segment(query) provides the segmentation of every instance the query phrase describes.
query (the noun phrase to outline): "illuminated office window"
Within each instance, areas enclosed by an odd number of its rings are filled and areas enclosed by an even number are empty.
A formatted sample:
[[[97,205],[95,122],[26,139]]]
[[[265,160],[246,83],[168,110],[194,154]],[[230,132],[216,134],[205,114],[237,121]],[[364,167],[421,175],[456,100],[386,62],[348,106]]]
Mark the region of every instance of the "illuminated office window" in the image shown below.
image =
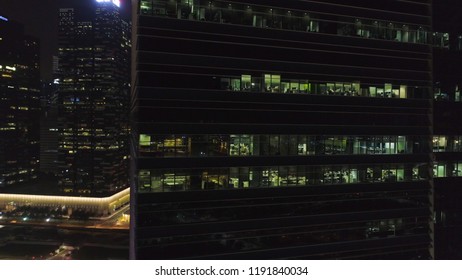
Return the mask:
[[[281,86],[281,77],[280,75],[264,74],[264,83],[263,90],[266,92],[273,92],[277,93],[280,92]]]
[[[447,140],[446,136],[434,136],[433,139],[433,151],[436,152],[442,152],[446,151],[447,145]]]

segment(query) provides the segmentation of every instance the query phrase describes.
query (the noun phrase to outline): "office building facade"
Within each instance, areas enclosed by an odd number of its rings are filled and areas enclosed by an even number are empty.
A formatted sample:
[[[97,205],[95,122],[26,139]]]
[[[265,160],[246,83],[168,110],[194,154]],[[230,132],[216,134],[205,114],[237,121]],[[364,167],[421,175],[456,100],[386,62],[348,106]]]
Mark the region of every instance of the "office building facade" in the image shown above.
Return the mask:
[[[40,105],[39,101],[40,93],[39,40],[25,34],[23,25],[0,16],[0,137],[0,192],[2,187],[7,187],[36,180],[39,169],[39,123]]]
[[[163,0],[133,0],[132,142],[131,150],[132,224],[131,258],[142,259],[433,259],[431,143],[432,127],[431,1],[355,1],[351,0],[291,1],[250,0],[242,1]]]
[[[435,255],[437,259],[462,259],[461,251],[462,245],[460,238],[462,222],[460,218],[462,214],[460,203],[462,196],[460,189],[462,181],[462,150],[460,146],[462,142],[462,127],[460,122],[462,105],[462,99],[460,95],[462,70],[458,66],[462,59],[462,25],[458,20],[462,11],[459,1],[447,0],[434,1],[433,23],[434,45],[433,65],[434,77],[434,124],[433,149],[434,157],[433,172],[435,188]]]
[[[130,25],[120,17],[120,3],[105,1],[96,1],[93,9],[75,8],[64,8],[59,10],[59,40],[58,111],[59,146],[58,151],[58,168],[59,187],[62,192],[92,195],[101,195],[124,189],[128,186],[127,170],[128,156],[128,110]]]

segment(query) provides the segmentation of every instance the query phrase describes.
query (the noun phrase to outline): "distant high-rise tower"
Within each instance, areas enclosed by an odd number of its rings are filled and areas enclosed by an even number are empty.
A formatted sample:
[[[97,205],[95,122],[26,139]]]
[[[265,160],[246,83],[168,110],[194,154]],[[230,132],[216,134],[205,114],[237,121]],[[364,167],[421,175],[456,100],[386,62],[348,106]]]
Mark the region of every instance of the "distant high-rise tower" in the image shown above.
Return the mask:
[[[58,56],[52,56],[52,74],[55,75],[59,73],[59,60]]]
[[[0,17],[0,187],[10,186],[37,178],[39,163],[39,127],[38,123],[40,107],[39,99],[40,91],[39,46],[38,40],[25,35],[24,28],[21,24],[9,21],[4,17]]]
[[[97,1],[92,11],[75,8],[59,9],[59,67],[58,118],[59,140],[58,157],[59,167],[58,176],[60,189],[65,192],[97,195],[115,191],[127,187],[128,135],[127,122],[128,118],[129,58],[130,41],[127,33],[129,24],[122,19],[119,12],[120,6],[117,1]]]
[[[56,175],[58,166],[57,161],[58,138],[57,119],[57,90],[58,86],[57,81],[53,82],[43,83],[41,94],[40,133],[40,172],[51,175]],[[53,74],[56,75],[55,66],[53,66]],[[55,60],[56,56],[53,56],[53,62],[58,61]]]

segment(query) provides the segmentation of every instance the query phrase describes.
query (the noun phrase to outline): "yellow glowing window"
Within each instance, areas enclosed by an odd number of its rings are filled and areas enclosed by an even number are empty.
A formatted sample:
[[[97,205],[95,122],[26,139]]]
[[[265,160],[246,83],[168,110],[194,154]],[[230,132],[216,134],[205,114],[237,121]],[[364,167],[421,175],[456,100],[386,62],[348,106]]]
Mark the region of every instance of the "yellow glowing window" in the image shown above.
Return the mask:
[[[140,134],[139,140],[140,146],[150,146],[151,138],[151,136],[144,134]]]

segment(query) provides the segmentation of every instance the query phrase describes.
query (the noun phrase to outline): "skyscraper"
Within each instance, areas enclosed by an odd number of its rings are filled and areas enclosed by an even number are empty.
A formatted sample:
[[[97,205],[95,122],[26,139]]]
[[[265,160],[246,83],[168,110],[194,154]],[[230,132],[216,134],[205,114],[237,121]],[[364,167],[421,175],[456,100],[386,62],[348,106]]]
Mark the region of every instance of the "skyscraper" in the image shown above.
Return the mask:
[[[40,126],[40,169],[41,173],[49,175],[53,177],[56,175],[58,166],[57,162],[58,156],[58,138],[59,134],[58,131],[57,102],[57,84],[48,82],[50,83],[43,83],[41,94],[41,103]]]
[[[95,195],[117,191],[127,187],[128,137],[128,124],[129,54],[130,43],[129,24],[121,18],[119,1],[96,1],[93,10],[81,8],[64,8],[59,11],[59,85],[58,97],[59,160],[59,186],[62,191]]]
[[[16,184],[33,180],[37,178],[39,167],[39,120],[40,105],[39,101],[40,91],[39,44],[38,39],[25,35],[24,28],[21,24],[11,21],[4,17],[0,16],[0,133],[0,187],[11,186]]]
[[[324,259],[416,259],[433,257],[431,146],[432,124],[431,79],[431,1],[290,0],[286,1],[256,0],[237,1],[169,0],[133,0],[134,21],[132,95],[133,136],[131,185],[132,189],[132,258],[147,259],[258,259],[279,258]]]
[[[434,130],[433,143],[434,161],[433,170],[435,189],[435,254],[438,259],[461,259],[462,243],[460,239],[462,222],[462,210],[460,206],[462,195],[460,188],[462,181],[462,126],[460,121],[462,117],[462,98],[460,94],[462,86],[462,70],[459,66],[462,59],[462,25],[459,19],[462,13],[459,1],[449,0],[433,1],[434,9],[433,32],[434,42],[433,64],[434,78]]]

